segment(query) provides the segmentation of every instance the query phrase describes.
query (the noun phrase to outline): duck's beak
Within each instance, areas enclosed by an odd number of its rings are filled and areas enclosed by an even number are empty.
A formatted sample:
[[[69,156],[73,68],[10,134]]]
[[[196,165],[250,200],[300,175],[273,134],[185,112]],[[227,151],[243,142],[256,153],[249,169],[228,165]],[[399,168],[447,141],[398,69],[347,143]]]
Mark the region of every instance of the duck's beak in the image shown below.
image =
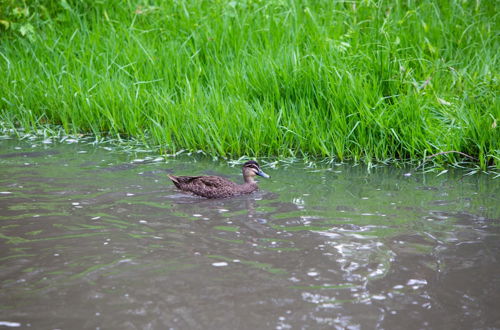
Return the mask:
[[[260,171],[256,173],[256,174],[265,178],[270,178],[270,176],[262,171],[263,170],[258,170]]]

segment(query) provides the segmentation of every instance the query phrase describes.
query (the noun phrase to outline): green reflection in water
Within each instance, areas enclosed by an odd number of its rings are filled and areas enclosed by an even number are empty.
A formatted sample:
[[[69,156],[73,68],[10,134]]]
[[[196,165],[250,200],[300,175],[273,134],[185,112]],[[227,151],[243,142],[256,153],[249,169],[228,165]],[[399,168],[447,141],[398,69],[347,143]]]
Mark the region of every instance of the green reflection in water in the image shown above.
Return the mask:
[[[323,227],[311,225],[295,226],[291,226],[277,225],[271,224],[270,227],[274,228],[272,229],[280,230],[288,232],[307,231],[326,231],[332,228],[330,227],[332,226],[327,227]]]
[[[139,263],[135,265],[125,264],[127,265],[121,265],[115,269],[103,272],[102,276],[106,277],[113,276],[117,276],[123,274],[134,273],[138,273],[142,274],[147,273],[165,273],[173,271],[191,269],[196,267],[199,265],[191,264],[175,260],[170,260],[172,261],[149,263]]]
[[[244,210],[235,211],[223,212],[218,215],[222,218],[230,218],[239,216],[244,215],[246,216],[248,212],[246,209]]]
[[[182,218],[187,218],[191,217],[191,215],[180,211],[172,211],[171,213],[170,211],[170,216],[174,216]]]
[[[159,273],[164,273],[172,271],[187,270],[189,270],[197,267],[198,265],[182,263],[173,263],[166,266],[156,269],[151,270],[152,272]]]
[[[12,306],[6,305],[1,305],[0,303],[0,310],[12,310],[16,308],[16,306],[10,305]]]
[[[82,224],[72,225],[56,224],[52,224],[53,227],[58,228],[65,229],[69,231],[75,231],[91,229],[105,229],[108,227],[96,225],[90,225]]]
[[[432,245],[426,245],[415,243],[406,243],[404,246],[399,248],[399,251],[403,251],[406,253],[417,254],[421,255],[422,254],[427,254],[431,253],[434,249],[435,247]]]
[[[13,236],[8,236],[0,233],[0,239],[5,239],[7,242],[7,244],[20,244],[36,242],[44,241],[59,240],[63,239],[80,238],[95,236],[101,235],[107,233],[101,232],[98,232],[94,233],[71,234],[70,234],[51,237],[40,238],[34,239],[26,239],[21,237]]]
[[[39,212],[35,213],[23,213],[18,215],[14,215],[4,216],[0,215],[0,220],[4,221],[5,220],[23,220],[36,217],[40,218],[45,217],[66,217],[70,216],[70,214],[61,212],[52,212],[46,213],[42,212]],[[5,228],[2,225],[2,229]],[[38,210],[41,211],[43,210]]]
[[[0,258],[0,261],[4,261],[10,259],[16,259],[20,258],[33,257],[37,255],[33,254],[19,254],[17,255],[13,255]]]
[[[141,201],[142,200],[133,199],[133,204],[136,205],[144,205],[149,207],[158,208],[164,210],[168,210],[172,208],[172,207],[170,204],[161,202]]]
[[[357,231],[356,234],[364,236],[379,237],[388,237],[392,236],[401,231],[399,228],[371,228],[370,230],[366,231]]]
[[[146,238],[153,238],[154,236],[155,235],[147,234],[139,234],[131,233],[127,233],[127,235],[133,238],[139,239]]]
[[[308,303],[317,305],[318,304],[322,304],[322,305],[326,304],[330,304],[341,305],[347,303],[359,303],[361,300],[361,298],[357,298],[353,299],[328,299],[322,300],[316,303],[316,302],[307,301]]]
[[[349,289],[357,286],[353,284],[341,284],[339,285],[321,285],[301,286],[290,286],[288,287],[294,289],[307,290],[314,290],[333,289]]]
[[[257,240],[267,242],[290,242],[292,241],[287,239],[273,238],[260,238]]]
[[[1,233],[0,234],[0,239],[5,239],[7,242],[7,244],[17,244],[29,242],[32,242],[32,240],[28,240],[21,237],[15,236],[8,236]]]
[[[220,241],[224,242],[240,244],[244,244],[244,241],[242,240],[232,239],[228,239],[212,236],[212,238],[213,238]]]
[[[12,247],[11,246],[10,251],[15,252],[23,252],[31,249],[29,248],[31,247]]]
[[[239,229],[239,227],[235,226],[214,226],[213,228],[217,230],[219,230],[231,232],[237,232]]]
[[[273,219],[279,220],[280,219],[285,219],[297,217],[298,218],[307,214],[308,216],[312,214],[308,213],[306,213],[302,211],[293,211],[295,212],[290,212],[275,214],[274,214],[270,217]]]
[[[22,272],[26,273],[30,273],[36,270],[34,267],[28,267],[30,268],[23,269]]]
[[[35,236],[40,234],[44,231],[42,230],[37,230],[33,231],[25,233],[26,235]]]
[[[118,228],[123,229],[127,229],[131,224],[128,222],[120,220],[110,219],[101,219],[102,222],[110,223],[112,226]]]
[[[10,225],[5,225],[0,228],[0,230],[2,230],[14,228],[20,227],[20,225],[16,224],[12,224]]]
[[[47,272],[46,275],[57,275],[68,274],[68,271],[54,271],[50,272]]]
[[[285,270],[280,268],[274,268],[272,264],[267,263],[263,263],[255,261],[244,260],[240,260],[238,263],[249,266],[253,268],[254,268],[266,271],[273,274],[278,274],[280,275],[289,273]],[[217,255],[208,255],[207,257],[209,258],[226,261],[231,262],[233,262],[234,259],[223,256]]]
[[[288,252],[295,251],[299,251],[302,250],[298,248],[282,247],[273,247],[257,246],[260,248],[272,251],[277,251]]]
[[[118,259],[116,260],[106,264],[100,264],[92,266],[79,273],[70,276],[70,279],[75,279],[80,278],[88,274],[99,270],[103,270],[114,265],[119,263],[122,259]]]

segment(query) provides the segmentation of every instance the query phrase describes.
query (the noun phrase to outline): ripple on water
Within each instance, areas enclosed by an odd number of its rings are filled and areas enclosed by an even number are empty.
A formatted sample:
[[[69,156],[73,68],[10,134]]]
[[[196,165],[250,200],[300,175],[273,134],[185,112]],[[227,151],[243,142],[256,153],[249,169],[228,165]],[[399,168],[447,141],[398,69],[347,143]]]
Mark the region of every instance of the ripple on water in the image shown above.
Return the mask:
[[[260,182],[262,190],[254,195],[218,200],[208,200],[178,192],[166,179],[165,173],[215,173],[241,181],[239,167],[201,159],[167,158],[140,151],[121,153],[115,147],[95,148],[84,145],[35,144],[8,140],[0,140],[0,209],[0,284],[0,326],[23,326],[76,328],[81,327],[131,328],[150,324],[154,328],[235,328],[244,324],[250,328],[274,327],[281,328],[397,328],[410,326],[416,328],[498,328],[496,316],[497,269],[500,244],[498,185],[488,179],[465,177],[455,182],[452,170],[437,177],[412,173],[411,178],[403,176],[407,171],[389,168],[375,169],[370,175],[361,167],[319,165],[310,172],[303,172],[303,165],[268,166],[274,179]],[[37,165],[23,168],[24,163]]]

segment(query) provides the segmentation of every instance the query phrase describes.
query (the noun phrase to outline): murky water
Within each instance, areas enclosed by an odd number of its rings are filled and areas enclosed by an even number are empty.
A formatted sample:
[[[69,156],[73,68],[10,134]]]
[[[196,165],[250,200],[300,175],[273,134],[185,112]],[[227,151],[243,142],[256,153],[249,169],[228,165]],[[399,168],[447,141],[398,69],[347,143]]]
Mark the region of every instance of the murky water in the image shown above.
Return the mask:
[[[451,171],[440,176],[416,174],[404,169],[378,168],[369,173],[362,167],[327,165],[311,167],[303,163],[262,167],[272,176],[272,180],[260,180],[261,191],[252,195],[220,200],[205,200],[180,193],[166,178],[167,174],[219,174],[240,182],[240,169],[227,163],[180,158],[163,160],[147,153],[137,154],[80,144],[45,145],[39,142],[0,141],[0,326],[45,329],[330,329],[457,329],[500,328],[500,181],[484,175],[466,176],[460,171]]]

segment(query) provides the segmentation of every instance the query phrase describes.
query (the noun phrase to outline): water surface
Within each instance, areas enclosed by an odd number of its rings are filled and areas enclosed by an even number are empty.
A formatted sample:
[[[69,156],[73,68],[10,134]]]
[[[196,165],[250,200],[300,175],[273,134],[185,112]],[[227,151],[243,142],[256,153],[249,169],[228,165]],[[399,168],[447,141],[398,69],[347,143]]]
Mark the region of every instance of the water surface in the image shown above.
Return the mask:
[[[190,157],[163,159],[146,152],[126,152],[103,146],[74,143],[53,144],[2,139],[0,145],[0,326],[45,329],[331,329],[404,329],[500,328],[500,234],[499,181],[485,175],[466,176],[464,171],[452,170],[442,175],[414,173],[410,170],[381,167],[368,172],[363,166],[273,162],[262,167],[273,178],[260,181],[261,191],[251,195],[219,200],[207,200],[180,193],[166,178],[167,174],[218,174],[240,182],[241,176],[238,165]]]

